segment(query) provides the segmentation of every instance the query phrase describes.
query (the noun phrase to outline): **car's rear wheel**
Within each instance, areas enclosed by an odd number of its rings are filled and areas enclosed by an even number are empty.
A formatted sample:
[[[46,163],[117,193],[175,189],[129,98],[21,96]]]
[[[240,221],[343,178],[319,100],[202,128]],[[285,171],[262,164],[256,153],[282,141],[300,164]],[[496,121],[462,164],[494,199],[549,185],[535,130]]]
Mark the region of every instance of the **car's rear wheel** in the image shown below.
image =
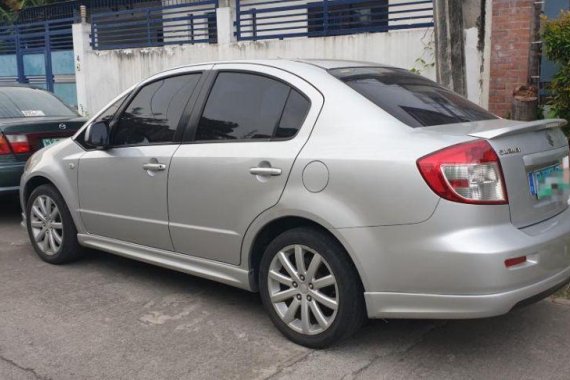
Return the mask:
[[[26,204],[26,220],[28,233],[35,251],[40,258],[45,261],[54,264],[61,264],[75,260],[80,257],[82,253],[82,249],[77,240],[77,231],[70,213],[61,195],[54,186],[46,184],[38,187],[31,194]]]
[[[343,248],[333,239],[318,229],[308,228],[299,228],[287,231],[280,235],[267,247],[260,266],[259,280],[261,296],[265,307],[277,328],[287,337],[294,342],[312,348],[323,348],[351,335],[360,327],[365,318],[365,311],[362,288],[356,271]]]

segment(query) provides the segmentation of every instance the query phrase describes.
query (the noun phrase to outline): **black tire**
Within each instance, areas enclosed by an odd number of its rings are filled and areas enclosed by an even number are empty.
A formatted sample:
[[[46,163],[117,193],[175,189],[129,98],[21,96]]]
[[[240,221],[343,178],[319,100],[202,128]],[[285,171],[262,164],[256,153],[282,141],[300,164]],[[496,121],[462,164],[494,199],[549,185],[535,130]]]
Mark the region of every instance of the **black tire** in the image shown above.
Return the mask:
[[[299,227],[285,232],[274,239],[267,247],[261,261],[259,273],[259,286],[262,302],[272,321],[283,335],[297,344],[311,348],[324,348],[353,335],[362,325],[366,319],[366,312],[362,285],[358,273],[344,248],[334,239],[319,229],[306,227]],[[335,277],[338,291],[338,308],[336,312],[336,316],[330,326],[323,331],[314,335],[310,335],[295,331],[281,319],[271,301],[268,280],[271,264],[275,256],[282,250],[293,245],[300,245],[310,248],[322,256],[327,263],[330,270]]]
[[[34,189],[26,203],[26,225],[31,243],[36,253],[42,260],[51,264],[62,264],[71,262],[77,260],[82,256],[84,249],[79,244],[77,238],[77,230],[68,208],[63,198],[57,189],[53,185],[45,184]],[[58,250],[52,254],[47,254],[42,251],[35,238],[31,227],[32,217],[31,219],[32,208],[36,199],[41,196],[47,196],[53,201],[59,210],[59,213],[63,230],[62,242]]]

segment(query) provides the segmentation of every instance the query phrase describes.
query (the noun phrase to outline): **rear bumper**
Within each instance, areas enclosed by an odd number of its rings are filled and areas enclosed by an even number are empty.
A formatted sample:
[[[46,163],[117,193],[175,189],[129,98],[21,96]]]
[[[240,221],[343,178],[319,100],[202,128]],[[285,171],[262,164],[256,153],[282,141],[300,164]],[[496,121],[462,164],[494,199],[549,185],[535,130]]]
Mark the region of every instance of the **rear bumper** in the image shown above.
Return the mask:
[[[20,182],[20,180],[24,170],[25,162],[17,162],[15,163],[0,163],[0,194],[7,194],[18,193]]]
[[[434,319],[466,319],[490,317],[505,314],[517,307],[540,301],[570,282],[570,267],[554,276],[527,287],[501,293],[484,295],[450,295],[370,292],[364,293],[369,317],[374,318],[411,318]]]
[[[362,279],[369,316],[373,318],[471,318],[495,316],[506,313],[518,304],[533,297],[545,297],[548,291],[570,281],[570,207],[558,215],[533,226],[519,230],[511,224],[507,206],[478,206],[455,204],[442,200],[433,216],[426,222],[414,225],[337,229],[337,234],[353,258]],[[504,260],[527,256],[526,263],[507,268]]]

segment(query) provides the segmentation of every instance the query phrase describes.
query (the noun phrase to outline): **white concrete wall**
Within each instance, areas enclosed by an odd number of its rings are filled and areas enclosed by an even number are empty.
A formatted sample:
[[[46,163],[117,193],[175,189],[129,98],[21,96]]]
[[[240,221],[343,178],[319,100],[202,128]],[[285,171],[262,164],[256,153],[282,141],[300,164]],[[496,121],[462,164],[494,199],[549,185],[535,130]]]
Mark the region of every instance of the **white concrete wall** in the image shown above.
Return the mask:
[[[75,24],[74,29],[74,45],[84,47],[75,52],[77,61],[81,63],[81,69],[77,73],[78,91],[79,109],[88,114],[92,115],[122,91],[152,74],[174,67],[188,64],[219,60],[267,58],[322,58],[370,61],[412,69],[417,58],[423,56],[425,47],[421,39],[426,33],[425,29],[391,31],[384,33],[376,33],[316,38],[295,38],[280,40],[270,40],[254,42],[241,42],[229,41],[229,35],[217,44],[202,44],[152,48],[99,51],[93,51],[81,41],[88,36],[89,24]],[[431,79],[435,78],[434,68],[429,68],[421,73]],[[227,19],[231,19],[228,11]]]
[[[484,103],[482,97],[482,89],[483,85],[482,80],[482,53],[478,48],[478,27],[474,27],[465,30],[465,45],[466,79],[467,95],[468,99],[480,105]]]

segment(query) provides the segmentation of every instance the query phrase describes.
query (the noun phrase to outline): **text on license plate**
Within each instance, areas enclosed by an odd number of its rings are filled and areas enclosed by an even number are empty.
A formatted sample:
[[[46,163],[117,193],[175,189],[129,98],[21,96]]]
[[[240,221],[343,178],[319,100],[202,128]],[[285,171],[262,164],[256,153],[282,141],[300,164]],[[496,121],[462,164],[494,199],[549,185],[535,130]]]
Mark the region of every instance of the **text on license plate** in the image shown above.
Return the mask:
[[[45,138],[41,140],[44,147],[51,145],[58,142],[62,140],[62,138]]]
[[[570,181],[569,174],[564,171],[562,164],[559,164],[551,166],[531,172],[528,175],[530,190],[531,194],[540,200],[555,195],[561,195],[570,188]]]

